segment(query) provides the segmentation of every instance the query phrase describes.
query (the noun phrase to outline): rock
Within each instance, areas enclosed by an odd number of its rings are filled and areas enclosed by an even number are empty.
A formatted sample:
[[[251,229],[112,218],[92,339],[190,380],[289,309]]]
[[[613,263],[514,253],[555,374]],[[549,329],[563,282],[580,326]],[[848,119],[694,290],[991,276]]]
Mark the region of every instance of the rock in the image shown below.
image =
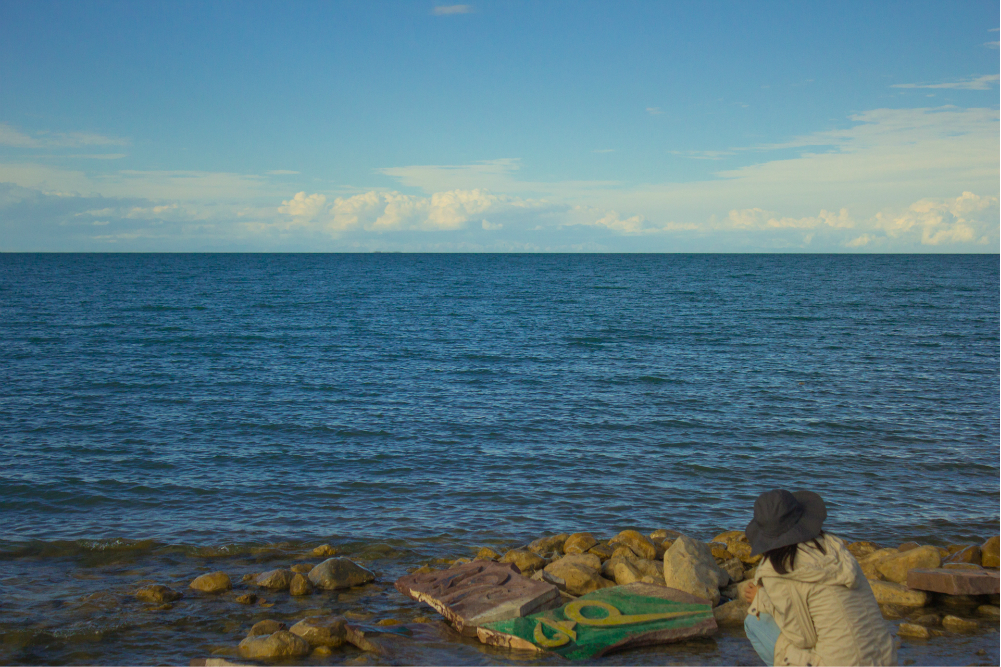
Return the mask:
[[[529,575],[547,564],[546,560],[538,555],[526,550],[520,549],[512,549],[504,554],[500,561],[502,563],[514,563],[522,573]]]
[[[334,556],[338,553],[337,549],[328,544],[324,544],[313,549],[310,553],[313,556],[327,558]]]
[[[362,621],[362,622],[370,620],[374,617],[374,614],[370,612],[364,612],[346,611],[343,615],[347,620],[354,621]]]
[[[712,541],[725,544],[728,551],[734,556],[739,558],[743,563],[755,564],[761,561],[762,555],[750,556],[752,548],[743,531],[727,531],[714,537]]]
[[[913,619],[914,623],[930,627],[935,627],[941,625],[941,617],[936,614],[923,614]]]
[[[402,623],[398,619],[392,618],[385,618],[387,619],[382,619],[376,622],[375,626],[385,627],[389,627],[399,625]]]
[[[923,591],[913,590],[903,585],[892,582],[875,580],[869,582],[876,601],[881,605],[890,604],[908,607],[924,607],[928,601],[928,594]]]
[[[729,583],[729,575],[719,567],[709,550],[705,545],[685,536],[680,536],[664,555],[664,577],[666,586],[683,591],[710,601],[714,607],[719,602],[720,596],[719,588]]]
[[[551,552],[555,552],[562,553],[564,545],[569,536],[564,532],[554,536],[540,538],[530,543],[527,547],[529,551],[540,554]]]
[[[578,596],[615,585],[612,581],[602,577],[599,570],[601,566],[600,559],[592,554],[568,554],[562,558],[549,564],[544,568],[547,572],[565,581],[565,591],[572,595]]]
[[[247,659],[266,660],[297,658],[310,654],[310,645],[306,640],[286,630],[279,630],[270,634],[259,636],[249,636],[239,643],[238,648],[240,656]]]
[[[880,609],[884,618],[890,620],[898,620],[908,615],[909,610],[908,608],[895,605],[880,605]]]
[[[332,655],[333,651],[330,647],[324,646],[318,646],[311,652],[310,657],[319,658],[325,658]]]
[[[292,578],[289,589],[291,596],[301,596],[310,595],[312,592],[312,587],[307,577],[300,573],[296,573]]]
[[[655,543],[662,543],[668,539],[673,540],[680,536],[682,533],[673,530],[665,529],[659,529],[652,532],[648,537]]]
[[[621,558],[613,558],[607,562],[611,565],[608,569],[613,579],[617,585],[626,585],[641,580],[644,575],[628,560]]]
[[[245,583],[253,581],[258,575],[257,573],[248,573],[243,575],[241,581]]]
[[[396,581],[395,587],[406,596],[429,605],[454,624],[460,632],[467,636],[474,635],[477,627],[487,622],[523,616],[559,605],[560,593],[556,586],[524,577],[514,563],[501,564],[490,561],[475,561],[457,569],[402,577]]]
[[[995,605],[989,605],[985,604],[977,607],[976,612],[981,615],[996,621],[999,620],[999,606]]]
[[[949,569],[973,571],[983,571],[984,568],[978,565],[971,563],[943,563],[942,568],[945,569]]]
[[[451,562],[449,569],[453,569],[455,568],[472,562],[471,559],[465,558],[458,558]]]
[[[135,593],[136,598],[144,601],[154,603],[169,603],[180,599],[184,596],[179,592],[175,591],[166,586],[156,584],[140,587]]]
[[[341,616],[319,616],[304,619],[295,624],[290,628],[290,632],[304,639],[313,647],[322,646],[334,648],[341,646],[346,642],[346,629],[347,621]]]
[[[737,598],[713,608],[713,615],[718,626],[734,626],[743,625],[749,606],[743,599]]]
[[[284,623],[271,619],[267,619],[255,623],[248,632],[247,636],[250,637],[269,635],[280,630],[289,630],[288,626]]]
[[[498,560],[501,556],[499,553],[488,547],[484,547],[479,550],[473,560],[487,560],[494,561]]]
[[[886,580],[898,583],[907,583],[908,571],[914,569],[920,569],[939,568],[941,564],[941,558],[936,546],[924,546],[900,552],[896,555],[890,555],[876,563],[876,569]]]
[[[908,572],[906,580],[908,587],[919,590],[931,591],[952,596],[997,594],[1000,589],[998,572],[984,569],[976,570],[962,570],[939,568],[935,569],[913,569]]]
[[[544,570],[538,570],[531,578],[532,580],[541,581],[548,584],[556,586],[561,591],[566,591],[566,582],[561,578]]]
[[[309,563],[298,563],[289,568],[291,572],[298,574],[306,574],[316,565]]]
[[[981,564],[983,567],[998,568],[1001,563],[999,559],[999,545],[1001,545],[1001,536],[993,536],[980,546],[982,559]]]
[[[253,584],[259,587],[274,590],[288,590],[293,574],[290,570],[284,569],[277,569],[259,574],[253,581]]]
[[[977,545],[969,545],[952,553],[943,560],[943,563],[955,563],[972,564],[980,566],[982,560],[980,547]]]
[[[870,580],[884,580],[883,575],[879,573],[877,567],[880,562],[891,556],[896,556],[900,553],[897,549],[889,548],[882,548],[857,560],[865,577]]]
[[[935,593],[932,596],[932,604],[937,604],[943,606],[965,611],[971,611],[983,602],[979,596],[968,595],[964,594],[954,595]]]
[[[608,545],[598,544],[587,550],[586,553],[592,554],[598,556],[601,561],[603,562],[611,558],[615,549]]]
[[[565,542],[563,548],[565,554],[583,553],[597,545],[597,541],[592,534],[584,532],[585,533],[575,533],[569,536]]]
[[[352,587],[375,581],[375,574],[345,558],[330,558],[320,563],[309,572],[308,579],[315,587],[325,590],[334,590]]]
[[[870,541],[856,541],[847,545],[847,548],[852,555],[858,560],[882,548],[879,545]]]
[[[975,621],[965,619],[952,615],[946,615],[942,620],[943,627],[955,633],[976,633],[980,628],[979,624]]]
[[[630,546],[620,544],[616,546],[612,553],[611,559],[632,559],[639,558],[638,554],[629,547]]]
[[[723,543],[714,541],[707,543],[707,546],[714,557],[718,562],[731,559],[735,557],[727,548],[727,546]]]
[[[236,597],[235,600],[238,603],[247,605],[254,604],[258,600],[258,596],[253,593],[247,593]]]
[[[232,589],[232,584],[228,575],[223,572],[208,573],[197,577],[189,584],[189,588],[207,593],[215,593],[224,592]]]
[[[738,558],[734,557],[733,558],[717,563],[728,575],[731,582],[741,582],[744,578],[744,570],[742,561]]]
[[[922,546],[915,542],[912,541],[903,543],[898,546],[898,552],[906,552],[915,549],[920,548],[918,547]]]
[[[904,637],[922,639],[930,639],[933,633],[925,626],[911,623],[901,623],[898,628],[898,635]]]
[[[637,531],[633,530],[624,530],[609,541],[609,545],[623,545],[629,547],[634,553],[642,558],[649,559],[654,559],[656,556],[656,547],[652,541]]]

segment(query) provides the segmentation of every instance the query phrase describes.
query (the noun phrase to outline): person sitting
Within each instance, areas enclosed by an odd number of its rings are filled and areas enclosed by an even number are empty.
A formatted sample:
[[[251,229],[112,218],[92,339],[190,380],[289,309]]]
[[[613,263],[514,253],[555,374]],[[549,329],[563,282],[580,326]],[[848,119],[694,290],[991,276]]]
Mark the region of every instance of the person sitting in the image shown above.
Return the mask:
[[[823,531],[822,525],[827,515],[825,503],[818,494],[808,491],[773,490],[761,494],[754,503],[754,516],[745,533],[752,547],[752,555],[763,554],[763,558],[752,579],[743,589],[744,598],[750,605],[744,625],[748,637],[759,656],[769,665],[897,665],[896,646],[869,585],[858,563],[842,539]]]

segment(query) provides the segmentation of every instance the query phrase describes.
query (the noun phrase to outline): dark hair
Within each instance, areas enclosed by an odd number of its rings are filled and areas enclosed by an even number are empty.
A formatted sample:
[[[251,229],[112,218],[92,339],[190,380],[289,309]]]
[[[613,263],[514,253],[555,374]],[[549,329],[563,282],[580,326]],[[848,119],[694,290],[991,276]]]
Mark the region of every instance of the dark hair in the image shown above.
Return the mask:
[[[776,548],[763,553],[763,558],[769,561],[777,574],[784,575],[791,571],[795,568],[795,557],[800,545],[806,543],[804,542]],[[822,554],[826,554],[826,550],[819,540],[825,534],[822,529],[817,537],[811,540],[813,544]]]

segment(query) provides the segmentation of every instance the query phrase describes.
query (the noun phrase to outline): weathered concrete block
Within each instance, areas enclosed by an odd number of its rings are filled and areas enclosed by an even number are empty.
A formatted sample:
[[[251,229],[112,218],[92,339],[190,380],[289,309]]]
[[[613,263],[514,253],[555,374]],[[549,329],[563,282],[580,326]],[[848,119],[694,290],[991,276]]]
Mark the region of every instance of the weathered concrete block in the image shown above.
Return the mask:
[[[999,593],[999,576],[997,571],[985,570],[964,570],[937,568],[935,569],[911,569],[907,575],[907,586],[912,589],[937,592],[952,595],[982,595]]]

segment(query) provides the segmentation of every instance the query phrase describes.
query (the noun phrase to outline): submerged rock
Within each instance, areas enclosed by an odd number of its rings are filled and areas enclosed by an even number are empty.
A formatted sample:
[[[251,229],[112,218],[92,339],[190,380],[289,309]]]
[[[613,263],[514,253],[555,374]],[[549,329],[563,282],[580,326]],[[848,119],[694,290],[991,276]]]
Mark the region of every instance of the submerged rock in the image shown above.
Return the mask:
[[[293,574],[290,570],[284,569],[276,569],[259,574],[253,579],[253,584],[259,587],[274,590],[288,590]]]
[[[138,599],[149,602],[162,604],[172,602],[182,598],[182,594],[166,586],[158,584],[154,584],[142,587],[135,591],[135,595]]]
[[[258,596],[253,593],[247,593],[236,597],[234,600],[238,603],[248,605],[253,604],[258,601]]]
[[[313,549],[310,553],[312,556],[319,557],[329,557],[334,556],[338,553],[337,549],[328,544],[324,544],[317,547]]]
[[[304,596],[312,593],[312,587],[307,577],[300,573],[297,573],[292,577],[289,588],[291,596]]]
[[[238,648],[240,656],[247,659],[266,660],[297,658],[310,654],[310,645],[306,640],[286,630],[279,630],[271,634],[258,636],[249,636],[239,643]]]
[[[329,558],[316,566],[308,573],[308,579],[314,586],[326,590],[334,590],[358,586],[375,580],[375,574],[345,558]]]
[[[710,601],[714,607],[720,600],[720,588],[727,585],[730,576],[719,567],[707,546],[686,536],[680,536],[664,554],[664,577],[666,586],[687,592]]]
[[[189,585],[190,588],[196,590],[207,593],[215,593],[224,592],[232,589],[232,584],[228,575],[223,572],[212,572],[195,578]]]
[[[345,618],[338,616],[321,616],[306,618],[293,625],[289,630],[294,634],[301,637],[314,647],[322,646],[334,648],[341,646],[346,642],[346,628],[347,622]]]
[[[271,619],[267,619],[255,623],[248,632],[247,636],[250,637],[269,635],[280,630],[289,630],[288,626],[284,623]]]
[[[316,565],[309,563],[298,563],[289,568],[291,572],[299,574],[306,574]]]

